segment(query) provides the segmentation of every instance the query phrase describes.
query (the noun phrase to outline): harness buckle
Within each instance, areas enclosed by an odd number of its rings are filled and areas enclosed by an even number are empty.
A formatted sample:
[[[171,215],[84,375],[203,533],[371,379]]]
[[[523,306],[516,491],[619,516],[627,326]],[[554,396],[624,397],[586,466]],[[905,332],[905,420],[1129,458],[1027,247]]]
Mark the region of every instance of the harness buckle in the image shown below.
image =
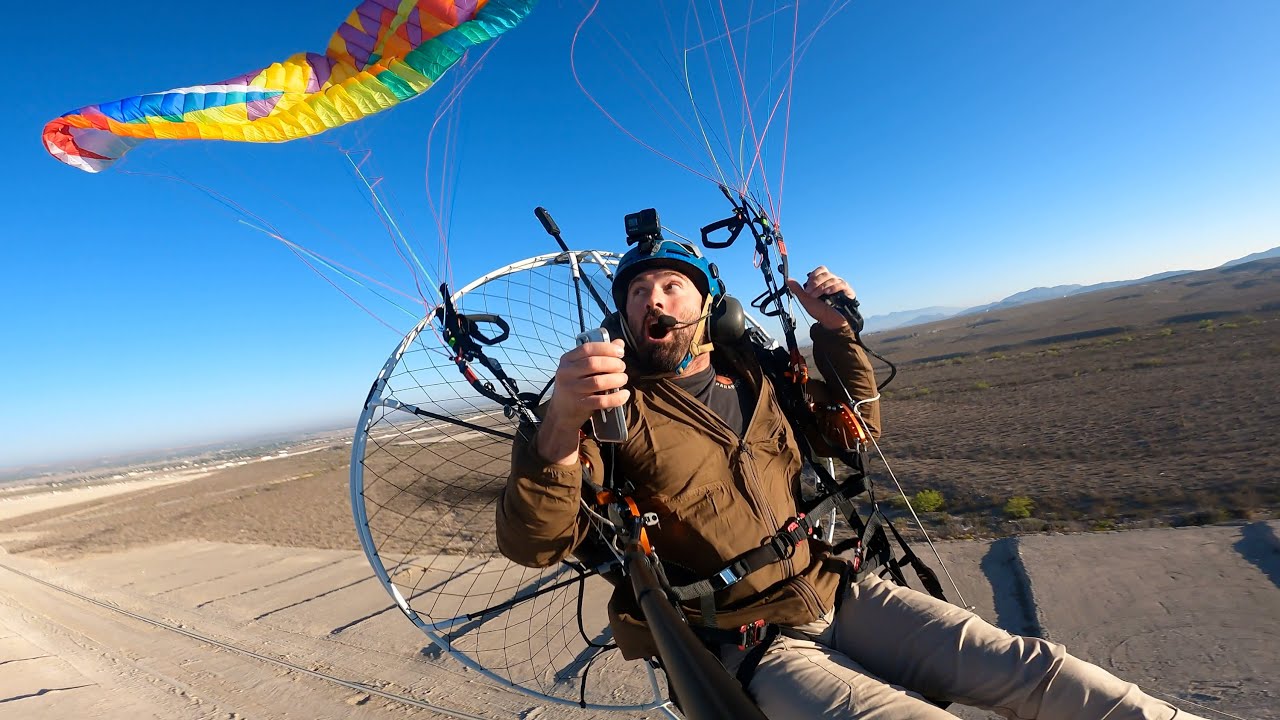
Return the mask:
[[[725,568],[711,577],[709,581],[714,591],[722,590],[736,583],[744,576],[736,569],[738,564],[736,563]]]
[[[745,650],[759,645],[763,640],[766,633],[767,626],[763,619],[757,620],[740,626],[739,631],[739,639],[738,650]]]

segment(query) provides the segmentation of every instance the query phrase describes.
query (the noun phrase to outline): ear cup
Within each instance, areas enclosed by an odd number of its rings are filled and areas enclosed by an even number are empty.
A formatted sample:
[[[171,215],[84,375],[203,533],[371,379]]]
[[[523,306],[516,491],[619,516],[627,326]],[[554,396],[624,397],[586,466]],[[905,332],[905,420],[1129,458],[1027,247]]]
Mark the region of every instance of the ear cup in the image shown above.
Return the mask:
[[[721,296],[712,311],[709,321],[709,336],[712,343],[734,344],[740,341],[746,333],[746,319],[744,311],[740,303],[735,297],[726,294]]]

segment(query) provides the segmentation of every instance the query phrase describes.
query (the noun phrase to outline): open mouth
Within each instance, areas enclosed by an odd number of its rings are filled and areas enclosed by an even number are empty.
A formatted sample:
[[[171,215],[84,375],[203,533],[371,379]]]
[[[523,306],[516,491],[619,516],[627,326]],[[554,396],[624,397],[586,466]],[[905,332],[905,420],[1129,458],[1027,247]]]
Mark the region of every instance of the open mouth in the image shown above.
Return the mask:
[[[646,335],[649,340],[656,340],[660,341],[668,337],[670,333],[670,329],[657,322],[657,318],[653,318],[646,326]]]

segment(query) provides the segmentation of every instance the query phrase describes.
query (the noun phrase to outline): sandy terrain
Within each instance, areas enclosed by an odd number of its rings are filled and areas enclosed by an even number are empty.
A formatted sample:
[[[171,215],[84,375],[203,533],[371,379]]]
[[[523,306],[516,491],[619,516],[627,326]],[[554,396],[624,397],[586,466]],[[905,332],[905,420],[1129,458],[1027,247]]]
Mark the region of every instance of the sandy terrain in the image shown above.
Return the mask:
[[[1274,449],[1280,353],[1280,262],[1266,262],[934,324],[870,341],[900,363],[902,373],[886,397],[884,449],[908,491],[937,490],[944,504],[925,521],[953,540],[937,546],[965,601],[986,619],[1014,632],[1045,636],[1201,716],[1280,720],[1280,502],[1280,455]],[[545,703],[498,686],[441,652],[391,604],[360,549],[348,499],[349,447],[338,441],[285,457],[228,465],[200,477],[8,495],[0,507],[0,718],[401,718],[405,717],[594,718],[608,713]],[[364,464],[384,478],[367,496],[378,513],[380,551],[407,558],[391,570],[405,585],[426,594],[440,587],[440,567],[458,567],[458,584],[500,600],[504,591],[485,571],[495,560],[463,566],[464,558],[492,546],[492,499],[505,472],[506,446],[468,430],[444,434],[398,414],[379,427]],[[565,636],[578,630],[543,619],[531,602],[518,624],[473,617],[460,628],[454,644],[500,638],[495,661],[515,666],[550,647],[506,636],[518,630]],[[593,696],[617,703],[641,699],[628,668],[605,658],[591,672]],[[607,584],[595,577],[585,585],[585,626],[598,630]],[[1003,508],[1016,495],[1034,503],[1029,517],[1014,519]],[[572,676],[540,679],[576,694]],[[613,717],[660,717],[650,711],[608,714]],[[961,718],[987,718],[986,713],[956,708]],[[442,598],[410,595],[415,606]]]
[[[24,488],[22,494],[14,493],[0,497],[0,520],[7,520],[25,515],[106,498],[124,493],[128,493],[195,480],[209,475],[208,471],[180,471],[145,480],[123,481],[93,486],[38,491],[34,489]]]
[[[277,462],[229,469],[191,483],[151,487],[7,519],[0,536],[0,683],[0,718],[127,717],[183,718],[602,717],[606,714],[548,705],[494,686],[440,653],[390,604],[356,546],[345,496],[342,449]],[[1155,691],[1244,717],[1280,718],[1275,677],[1280,676],[1280,521],[1209,527],[941,543],[940,549],[966,600],[985,617],[1014,631],[1041,633]],[[587,602],[603,603],[604,586],[593,588]],[[988,717],[975,711],[957,710],[964,718]],[[610,715],[659,717],[653,712]]]

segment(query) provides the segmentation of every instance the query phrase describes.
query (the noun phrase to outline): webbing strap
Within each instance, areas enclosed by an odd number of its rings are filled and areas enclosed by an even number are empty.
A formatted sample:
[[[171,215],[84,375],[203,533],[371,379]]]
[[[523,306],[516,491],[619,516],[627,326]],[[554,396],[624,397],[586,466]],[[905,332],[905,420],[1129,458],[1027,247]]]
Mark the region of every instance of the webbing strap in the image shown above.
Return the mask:
[[[702,623],[708,627],[717,627],[716,616],[716,605],[713,591],[700,596],[700,606]]]
[[[825,497],[805,513],[789,521],[767,542],[736,557],[718,572],[703,580],[672,588],[673,595],[680,600],[684,601],[707,597],[734,584],[750,574],[769,565],[791,557],[796,546],[812,534],[813,526],[808,517],[823,517],[831,510],[837,509],[858,520],[857,525],[861,523],[845,490],[840,490]],[[705,600],[702,604],[704,617],[714,617],[714,607],[708,614]],[[863,493],[864,488],[857,491],[853,496]],[[714,626],[714,622],[707,622],[707,626]]]
[[[748,650],[742,661],[736,674],[736,678],[744,690],[748,690],[752,679],[759,664],[770,647],[780,634],[780,627],[775,624],[768,624],[764,634],[758,644]]]
[[[946,600],[942,586],[935,572],[926,565],[910,548],[895,526],[885,521],[889,528],[894,535],[902,551],[902,556],[905,561],[910,564],[917,576],[928,593],[937,599]]]
[[[697,582],[671,588],[672,594],[681,601],[710,597],[716,592],[734,584],[757,570],[793,556],[796,545],[808,538],[812,531],[812,526],[805,514],[790,520],[767,542],[738,556],[722,569],[708,578]],[[704,624],[714,627],[714,622],[707,622],[706,601],[703,601]],[[714,618],[714,607],[710,615]]]

